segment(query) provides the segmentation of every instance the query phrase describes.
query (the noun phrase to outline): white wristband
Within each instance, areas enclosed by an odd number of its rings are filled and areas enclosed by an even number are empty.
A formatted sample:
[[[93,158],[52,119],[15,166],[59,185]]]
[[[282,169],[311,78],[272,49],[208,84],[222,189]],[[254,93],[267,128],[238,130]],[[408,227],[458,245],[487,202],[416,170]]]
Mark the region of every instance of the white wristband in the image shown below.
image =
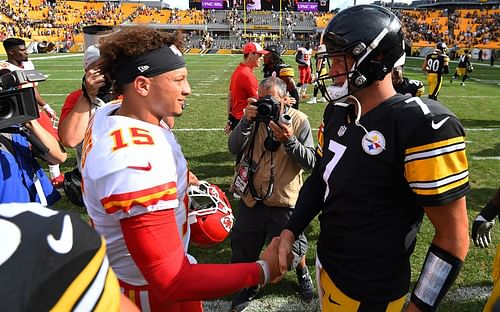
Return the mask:
[[[263,271],[264,275],[264,282],[261,284],[263,285],[267,284],[269,281],[270,277],[270,273],[268,265],[266,261],[264,260],[259,260],[255,262],[260,265]]]
[[[42,109],[47,110],[51,109],[50,105],[46,103],[46,105],[45,103],[42,107]]]

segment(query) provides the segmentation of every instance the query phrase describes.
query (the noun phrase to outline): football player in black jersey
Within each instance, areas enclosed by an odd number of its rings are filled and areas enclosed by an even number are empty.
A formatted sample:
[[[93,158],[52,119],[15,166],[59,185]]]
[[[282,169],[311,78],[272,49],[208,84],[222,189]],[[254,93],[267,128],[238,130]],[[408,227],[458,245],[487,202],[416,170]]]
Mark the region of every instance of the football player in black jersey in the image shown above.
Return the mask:
[[[11,203],[0,205],[0,276],[0,296],[2,300],[2,311],[117,311],[139,311],[135,305],[120,293],[118,281],[110,266],[106,253],[106,242],[87,224],[76,214],[48,209],[38,203]]]
[[[428,83],[429,91],[428,99],[432,99],[436,100],[441,88],[443,79],[443,74],[449,74],[449,58],[446,53],[447,53],[447,47],[444,42],[438,42],[434,51],[426,55],[424,62],[422,66],[422,70],[426,73]]]
[[[286,84],[289,95],[293,98],[295,102],[291,101],[292,107],[297,110],[299,106],[299,95],[294,79],[294,72],[293,68],[289,65],[283,62],[281,55],[281,50],[278,46],[274,45],[269,45],[264,49],[272,53],[269,53],[263,57],[264,66],[263,68],[264,78],[271,77],[271,76],[278,77],[283,80]]]
[[[461,86],[465,86],[465,81],[468,77],[468,73],[472,72],[473,70],[473,66],[470,61],[471,57],[471,56],[468,49],[465,49],[463,54],[460,55],[457,67],[454,74],[450,80],[450,84],[451,83],[456,79],[459,77],[462,77]]]
[[[434,311],[458,275],[469,246],[468,223],[465,196],[469,189],[464,129],[456,116],[439,102],[425,98],[405,96],[395,92],[390,73],[395,64],[399,64],[404,56],[403,33],[399,19],[388,9],[374,5],[359,5],[345,9],[334,16],[325,29],[323,36],[330,62],[330,81],[327,92],[330,102],[326,107],[318,138],[317,159],[314,169],[302,188],[293,213],[285,230],[281,233],[279,250],[281,271],[286,272],[286,258],[294,240],[319,213],[320,231],[317,244],[317,271],[320,300],[323,311],[402,311],[410,283],[410,257],[425,213],[436,230],[420,275],[412,294],[407,311]]]
[[[423,95],[425,88],[422,82],[418,80],[411,80],[406,77],[402,74],[404,73],[404,69],[402,65],[398,66],[395,66],[392,71],[392,80],[394,88],[396,92],[405,95],[415,96],[419,97]]]
[[[392,84],[397,93],[405,95],[418,96],[423,96],[425,88],[423,83],[419,80],[415,80],[411,79],[411,80],[403,76],[404,70],[402,65],[400,66],[395,66],[392,70]]]
[[[497,191],[481,211],[479,215],[477,215],[473,223],[471,235],[475,245],[481,248],[486,248],[491,242],[491,231],[495,223],[495,219],[500,216],[500,187]],[[497,244],[492,273],[493,281],[493,289],[489,298],[483,310],[484,312],[499,311],[496,309],[500,304],[500,244]]]

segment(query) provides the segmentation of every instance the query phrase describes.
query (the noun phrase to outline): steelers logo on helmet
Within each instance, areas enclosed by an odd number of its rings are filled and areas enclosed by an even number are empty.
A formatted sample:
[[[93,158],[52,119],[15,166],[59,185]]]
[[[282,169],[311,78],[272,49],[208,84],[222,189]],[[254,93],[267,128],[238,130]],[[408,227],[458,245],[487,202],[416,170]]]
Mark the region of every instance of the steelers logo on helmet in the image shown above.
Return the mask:
[[[388,9],[375,5],[359,5],[342,10],[332,18],[324,30],[321,43],[327,47],[323,57],[331,62],[330,67],[335,67],[335,71],[330,71],[328,77],[322,77],[328,92],[326,94],[329,101],[336,101],[369,86],[377,80],[381,80],[390,73],[395,64],[404,54],[403,34],[400,20]],[[359,27],[359,20],[365,21],[366,27]],[[345,63],[344,69],[338,67]]]
[[[197,246],[206,248],[211,247],[223,242],[228,236],[233,226],[234,220],[230,203],[225,194],[217,185],[211,184],[205,181],[200,181],[200,185],[192,185],[188,187],[189,208],[189,212],[188,216],[191,232],[190,242]]]
[[[363,149],[367,154],[372,155],[377,155],[381,153],[385,150],[386,145],[386,141],[385,138],[380,132],[376,131],[369,131],[363,136],[361,144]]]

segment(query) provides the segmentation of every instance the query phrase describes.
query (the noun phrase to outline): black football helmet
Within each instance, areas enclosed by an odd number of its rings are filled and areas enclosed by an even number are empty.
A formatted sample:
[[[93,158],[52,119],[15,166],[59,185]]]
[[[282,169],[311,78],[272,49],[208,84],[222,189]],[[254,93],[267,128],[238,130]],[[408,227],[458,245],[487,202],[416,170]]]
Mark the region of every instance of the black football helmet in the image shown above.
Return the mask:
[[[443,42],[438,42],[436,45],[436,49],[441,51],[443,53],[447,53],[447,45]]]
[[[342,88],[342,92],[326,92],[331,102],[353,94],[359,90],[370,85],[377,80],[382,80],[392,69],[397,62],[404,57],[404,40],[400,20],[388,9],[375,5],[359,5],[342,10],[332,18],[324,30],[322,40],[326,47],[326,56],[330,58],[349,55],[354,58],[355,62],[352,68],[345,68],[345,72],[329,77],[334,79],[340,76],[347,76],[347,80]],[[328,82],[325,87],[328,87]]]

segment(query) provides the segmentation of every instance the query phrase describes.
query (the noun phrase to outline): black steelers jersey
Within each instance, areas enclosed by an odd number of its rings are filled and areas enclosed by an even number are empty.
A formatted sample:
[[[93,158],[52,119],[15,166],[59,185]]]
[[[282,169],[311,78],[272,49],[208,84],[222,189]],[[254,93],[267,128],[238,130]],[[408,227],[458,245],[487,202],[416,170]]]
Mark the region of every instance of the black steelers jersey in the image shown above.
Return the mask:
[[[272,67],[265,65],[263,69],[264,77],[264,78],[271,77],[277,77],[281,78],[286,77],[294,77],[294,70],[290,65],[283,63],[279,63],[281,64],[276,64]]]
[[[71,311],[75,310],[90,311],[118,311],[120,307],[120,292],[118,282],[108,263],[104,240],[77,215],[66,212],[52,210],[35,203],[25,203],[21,204],[0,204],[0,231],[1,235],[0,262],[0,296],[2,300],[0,311]]]
[[[465,54],[460,55],[457,67],[462,68],[467,68],[470,64],[470,56],[471,55],[463,53]]]
[[[424,86],[422,82],[418,80],[411,80],[405,77],[403,77],[403,81],[398,85],[394,85],[394,88],[396,92],[404,95],[416,96],[420,96],[423,94],[424,90]]]
[[[297,234],[303,230],[319,212],[320,230],[317,246],[319,260],[334,283],[351,298],[362,301],[386,302],[401,298],[409,290],[410,272],[409,257],[413,251],[416,232],[424,214],[423,206],[439,206],[461,198],[469,190],[468,167],[465,151],[464,130],[456,116],[436,101],[399,95],[395,95],[362,116],[358,126],[354,121],[354,106],[341,103],[329,104],[325,110],[323,123],[319,131],[316,166],[302,188],[293,214],[286,228]]]
[[[447,73],[448,69],[449,57],[445,54],[441,53],[439,50],[435,50],[435,51],[426,55],[426,61],[425,59],[427,73],[432,74],[440,74]]]

